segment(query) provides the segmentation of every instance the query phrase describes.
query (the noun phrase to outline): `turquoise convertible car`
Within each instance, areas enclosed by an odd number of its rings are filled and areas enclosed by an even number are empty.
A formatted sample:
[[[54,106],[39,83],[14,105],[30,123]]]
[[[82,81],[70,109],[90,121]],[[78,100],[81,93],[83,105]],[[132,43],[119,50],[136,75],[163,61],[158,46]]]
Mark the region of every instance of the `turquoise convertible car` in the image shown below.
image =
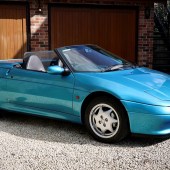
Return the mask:
[[[53,51],[43,51],[26,53],[23,59],[17,60],[0,61],[0,108],[12,111],[37,115],[65,120],[85,125],[92,136],[99,141],[108,143],[117,142],[124,138],[130,133],[152,135],[166,135],[170,134],[170,75],[146,68],[135,66],[128,62],[94,45],[75,45],[58,48]]]

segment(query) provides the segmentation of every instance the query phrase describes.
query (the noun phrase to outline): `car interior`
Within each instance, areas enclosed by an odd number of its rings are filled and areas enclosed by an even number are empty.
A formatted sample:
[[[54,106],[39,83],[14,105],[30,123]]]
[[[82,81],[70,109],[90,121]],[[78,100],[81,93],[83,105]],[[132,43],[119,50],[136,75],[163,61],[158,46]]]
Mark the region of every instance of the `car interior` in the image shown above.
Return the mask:
[[[63,63],[55,53],[54,51],[41,51],[39,52],[27,52],[24,54],[23,63],[20,64],[20,66],[16,66],[16,67],[24,69],[37,71],[46,72],[49,66],[58,65],[56,66],[64,67],[63,64]]]

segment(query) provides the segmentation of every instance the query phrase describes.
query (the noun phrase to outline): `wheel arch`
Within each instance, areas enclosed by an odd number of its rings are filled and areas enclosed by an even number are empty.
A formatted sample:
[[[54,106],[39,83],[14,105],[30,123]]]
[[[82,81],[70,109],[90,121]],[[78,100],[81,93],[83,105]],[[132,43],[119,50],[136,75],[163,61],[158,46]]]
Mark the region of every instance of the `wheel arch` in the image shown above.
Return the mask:
[[[85,110],[89,103],[90,102],[95,98],[102,96],[110,97],[111,98],[116,102],[122,106],[122,108],[124,108],[126,115],[125,115],[128,121],[129,125],[130,128],[130,123],[128,114],[126,109],[122,103],[118,98],[111,94],[106,92],[98,91],[99,92],[94,92],[88,95],[85,99],[82,104],[81,111],[81,120],[84,125],[85,119],[84,121]]]

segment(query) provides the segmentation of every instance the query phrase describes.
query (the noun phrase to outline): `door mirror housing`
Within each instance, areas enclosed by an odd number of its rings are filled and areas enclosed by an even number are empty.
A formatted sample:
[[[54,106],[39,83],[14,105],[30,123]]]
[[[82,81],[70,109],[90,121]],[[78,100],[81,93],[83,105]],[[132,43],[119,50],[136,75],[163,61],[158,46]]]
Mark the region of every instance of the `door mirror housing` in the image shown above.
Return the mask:
[[[62,75],[64,72],[64,68],[63,68],[59,66],[49,66],[47,70],[47,73],[52,74],[58,75]]]
[[[55,66],[57,65],[53,66],[49,66],[47,70],[47,73],[51,74],[60,75],[66,76],[70,74],[70,72],[68,68],[63,68],[59,66]]]

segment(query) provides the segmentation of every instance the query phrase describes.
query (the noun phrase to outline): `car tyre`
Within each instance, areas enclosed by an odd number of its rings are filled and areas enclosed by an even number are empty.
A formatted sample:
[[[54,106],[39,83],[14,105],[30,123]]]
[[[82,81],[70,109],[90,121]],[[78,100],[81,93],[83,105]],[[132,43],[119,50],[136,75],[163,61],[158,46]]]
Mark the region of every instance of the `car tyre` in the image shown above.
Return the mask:
[[[121,104],[115,100],[110,98],[110,97],[100,97],[93,99],[87,107],[85,113],[85,124],[88,130],[93,137],[97,140],[101,142],[108,143],[112,143],[117,142],[121,140],[127,136],[129,132],[129,123],[127,114],[125,110]]]

